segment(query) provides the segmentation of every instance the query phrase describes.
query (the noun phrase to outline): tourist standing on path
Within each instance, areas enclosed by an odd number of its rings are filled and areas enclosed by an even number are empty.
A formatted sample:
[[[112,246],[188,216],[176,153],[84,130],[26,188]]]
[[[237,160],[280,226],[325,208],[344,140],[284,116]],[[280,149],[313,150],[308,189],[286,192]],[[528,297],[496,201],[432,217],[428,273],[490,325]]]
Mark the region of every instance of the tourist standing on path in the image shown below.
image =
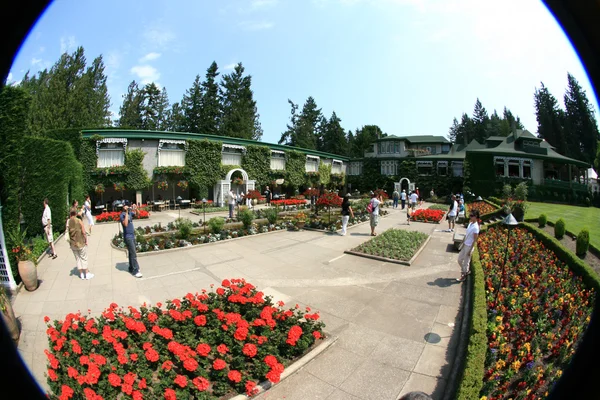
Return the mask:
[[[138,213],[136,204],[133,204],[131,211],[130,208],[130,204],[128,200],[124,200],[123,209],[120,215],[120,219],[122,226],[124,239],[128,250],[129,262],[129,272],[137,278],[141,278],[142,276],[137,259],[136,248],[135,231],[133,223],[133,216]]]
[[[393,208],[397,208],[398,206],[399,197],[400,195],[396,188],[393,193]]]
[[[46,197],[44,200],[44,211],[42,217],[42,223],[45,235],[48,242],[51,248],[52,256],[51,254],[52,259],[56,259],[57,255],[55,249],[53,236],[51,211],[49,206],[49,202]]]
[[[370,203],[371,207],[370,220],[371,232],[371,236],[376,236],[375,228],[378,224],[379,220],[379,206],[382,201],[380,196],[379,199],[374,192],[371,192],[371,199]]]
[[[264,192],[267,205],[268,206],[270,206],[272,196],[272,192],[270,190],[269,186],[266,186],[266,188],[265,192]]]
[[[435,193],[433,187],[430,192],[430,198],[434,198],[435,197]]]
[[[415,192],[417,196],[418,201],[420,204],[421,198],[422,200],[420,192],[418,186],[415,190]]]
[[[418,195],[414,190],[410,195],[410,208],[411,206],[413,213],[415,209],[416,209],[418,201]]]
[[[461,267],[461,277],[457,281],[461,282],[465,280],[466,276],[470,274],[470,267],[471,255],[477,244],[477,240],[480,230],[478,222],[479,218],[479,210],[470,211],[469,220],[470,222],[467,229],[463,243],[463,247],[460,251],[458,258],[458,263]]]
[[[67,225],[68,229],[66,233],[69,237],[70,246],[75,258],[80,277],[83,280],[88,280],[93,278],[94,274],[88,271],[88,265],[87,250],[88,240],[85,228],[82,220],[77,217],[77,208],[72,207],[69,214],[69,219]]]
[[[407,195],[405,190],[402,190],[402,192],[400,196],[401,201],[401,205],[403,211],[404,210],[406,205]]]
[[[234,211],[236,203],[236,196],[233,192],[231,188],[227,196],[229,211],[229,218],[233,218]]]
[[[92,215],[91,204],[91,200],[89,195],[86,195],[83,210],[84,215],[87,219],[89,227],[89,231],[88,235],[91,235],[92,229],[94,225],[94,218]]]
[[[342,214],[342,231],[340,235],[345,236],[347,231],[347,227],[350,216],[354,219],[354,214],[351,206],[350,199],[350,193],[347,193],[344,197],[341,207],[342,207],[341,216]]]
[[[449,231],[453,233],[455,226],[455,222],[458,210],[458,204],[456,200],[456,196],[452,194],[452,198],[449,210],[447,215],[447,219],[449,226]]]

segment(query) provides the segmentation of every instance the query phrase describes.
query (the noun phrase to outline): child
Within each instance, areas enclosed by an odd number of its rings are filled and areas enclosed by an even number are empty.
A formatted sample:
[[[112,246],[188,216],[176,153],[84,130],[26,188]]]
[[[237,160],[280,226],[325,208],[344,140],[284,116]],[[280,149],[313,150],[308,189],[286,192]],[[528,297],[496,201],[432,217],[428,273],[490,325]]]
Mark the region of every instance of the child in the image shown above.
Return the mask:
[[[409,203],[407,206],[407,224],[410,225],[411,214],[412,214],[411,208],[411,204]]]

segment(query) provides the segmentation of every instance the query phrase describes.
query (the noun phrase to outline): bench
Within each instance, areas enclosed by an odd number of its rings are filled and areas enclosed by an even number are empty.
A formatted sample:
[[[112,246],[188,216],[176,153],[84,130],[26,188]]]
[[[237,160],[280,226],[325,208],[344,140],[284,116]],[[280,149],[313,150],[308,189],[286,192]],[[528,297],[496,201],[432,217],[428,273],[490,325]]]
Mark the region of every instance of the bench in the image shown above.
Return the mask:
[[[457,251],[460,250],[460,247],[463,242],[465,238],[465,234],[455,232],[453,236],[454,247]]]

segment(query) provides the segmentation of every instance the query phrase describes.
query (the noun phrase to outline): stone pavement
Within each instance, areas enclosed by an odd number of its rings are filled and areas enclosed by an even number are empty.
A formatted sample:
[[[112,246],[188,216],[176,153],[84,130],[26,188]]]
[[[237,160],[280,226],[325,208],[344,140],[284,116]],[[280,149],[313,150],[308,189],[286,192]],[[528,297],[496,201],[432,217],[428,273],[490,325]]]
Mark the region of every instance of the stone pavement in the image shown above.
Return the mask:
[[[118,223],[96,225],[89,239],[89,269],[97,276],[87,281],[79,279],[72,253],[62,238],[57,245],[58,259],[44,258],[37,268],[41,286],[33,293],[22,289],[14,298],[14,309],[22,324],[19,352],[42,387],[47,390],[45,349],[48,345],[43,318],[62,319],[67,313],[79,310],[97,315],[113,302],[123,306],[164,301],[220,283],[225,278],[244,278],[275,299],[294,304],[309,305],[320,312],[327,331],[338,338],[332,346],[296,373],[258,397],[264,400],[279,399],[396,399],[405,393],[418,390],[431,394],[434,399],[441,399],[454,358],[460,319],[461,284],[454,280],[460,276],[456,253],[452,251],[452,233],[440,232],[447,224],[406,223],[406,212],[390,209],[390,215],[380,219],[379,232],[392,228],[416,230],[431,234],[432,238],[413,264],[406,266],[348,255],[344,251],[370,239],[368,223],[350,228],[347,236],[310,231],[271,233],[138,258],[144,277],[138,280],[127,272],[127,260],[125,252],[110,247],[110,241],[120,228]],[[135,221],[135,227],[172,221],[179,216],[179,211],[152,213],[150,220]],[[183,209],[180,215],[196,221],[200,218]]]

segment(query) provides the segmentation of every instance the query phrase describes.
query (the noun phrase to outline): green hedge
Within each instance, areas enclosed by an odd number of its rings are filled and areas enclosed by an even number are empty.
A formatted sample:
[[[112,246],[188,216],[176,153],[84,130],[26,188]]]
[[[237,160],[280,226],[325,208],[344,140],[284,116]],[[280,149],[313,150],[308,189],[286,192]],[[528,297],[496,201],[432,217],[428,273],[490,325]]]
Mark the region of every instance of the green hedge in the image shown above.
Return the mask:
[[[331,180],[331,165],[326,164],[322,162],[321,162],[318,169],[319,173],[319,183],[325,186],[329,185],[329,184]]]
[[[141,149],[134,149],[132,150],[127,150],[125,154],[125,165],[128,171],[125,181],[125,188],[133,190],[140,190],[147,189],[150,184],[147,172],[143,166],[143,160],[145,156],[145,152]]]
[[[221,176],[221,162],[222,142],[218,141],[215,142],[206,140],[189,140],[185,163],[189,167],[190,183],[197,188],[204,187],[212,187],[218,180],[224,178]]]
[[[291,187],[292,189],[296,189],[305,184],[305,175],[306,155],[301,152],[293,150],[293,151],[285,151],[286,165],[286,170],[285,177],[287,185]]]
[[[267,146],[249,145],[246,149],[246,153],[242,159],[242,167],[248,174],[250,180],[255,180],[259,188],[269,184],[271,151]]]
[[[84,191],[92,196],[94,193],[94,188],[97,183],[97,179],[93,174],[96,170],[97,166],[96,141],[88,138],[81,140],[79,154],[79,160],[83,168],[83,174],[82,178]]]
[[[469,334],[469,341],[465,358],[464,366],[455,397],[459,400],[465,400],[480,399],[479,394],[482,388],[484,375],[485,361],[488,346],[486,330],[487,326],[487,307],[485,289],[485,278],[479,255],[478,249],[475,248],[472,255],[472,260],[470,266],[472,279],[470,279],[472,298],[464,301],[472,301],[472,312],[470,317]],[[481,227],[480,233],[484,232],[495,223]]]

